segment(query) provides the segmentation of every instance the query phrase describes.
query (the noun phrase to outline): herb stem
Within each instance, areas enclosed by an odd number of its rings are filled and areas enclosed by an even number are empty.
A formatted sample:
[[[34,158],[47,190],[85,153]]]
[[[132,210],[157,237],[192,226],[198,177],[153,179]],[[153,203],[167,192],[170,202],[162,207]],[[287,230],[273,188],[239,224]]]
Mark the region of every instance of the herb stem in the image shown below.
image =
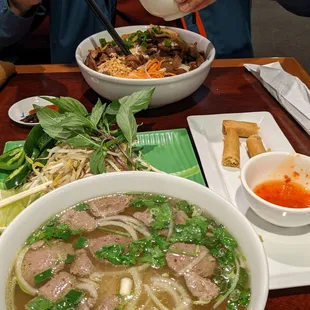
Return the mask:
[[[128,155],[118,143],[117,146],[121,152],[127,159],[131,164],[134,168],[135,164],[131,157],[129,156]]]
[[[122,231],[112,229],[104,227],[97,227],[101,230],[114,233],[120,235],[130,237],[130,234]]]
[[[120,143],[124,141],[124,137],[123,136],[119,136],[115,138],[116,137],[110,136],[109,135],[107,137],[107,135],[105,136],[111,140],[106,143],[106,147],[109,148],[114,145]]]
[[[118,164],[126,171],[128,171],[128,168],[122,160],[118,157],[116,157],[112,156],[113,161]]]

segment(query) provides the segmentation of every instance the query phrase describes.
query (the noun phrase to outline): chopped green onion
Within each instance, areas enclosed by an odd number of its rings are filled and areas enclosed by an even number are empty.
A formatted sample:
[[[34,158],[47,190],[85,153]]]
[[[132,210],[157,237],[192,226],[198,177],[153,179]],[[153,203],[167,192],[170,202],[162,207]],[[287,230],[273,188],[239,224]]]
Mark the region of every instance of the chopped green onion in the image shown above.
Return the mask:
[[[50,268],[34,276],[34,280],[36,286],[37,285],[45,281],[50,279],[52,276],[52,268]]]
[[[53,305],[53,303],[49,300],[44,297],[40,296],[33,299],[26,304],[26,310],[46,310],[50,309]]]
[[[76,290],[70,290],[64,297],[63,299],[57,302],[56,303],[51,310],[69,310],[76,309],[76,307],[80,302],[84,294],[82,291]]]
[[[166,47],[171,47],[171,40],[165,39],[164,42],[163,42]]]
[[[71,290],[65,295],[65,299],[69,302],[75,305],[76,305],[79,300],[80,302],[80,300],[84,294],[82,291],[76,290]]]
[[[75,255],[69,254],[68,254],[65,261],[65,264],[70,264],[74,261],[75,257]]]
[[[100,37],[99,42],[102,48],[103,47],[107,44],[107,42],[105,38],[101,38]]]

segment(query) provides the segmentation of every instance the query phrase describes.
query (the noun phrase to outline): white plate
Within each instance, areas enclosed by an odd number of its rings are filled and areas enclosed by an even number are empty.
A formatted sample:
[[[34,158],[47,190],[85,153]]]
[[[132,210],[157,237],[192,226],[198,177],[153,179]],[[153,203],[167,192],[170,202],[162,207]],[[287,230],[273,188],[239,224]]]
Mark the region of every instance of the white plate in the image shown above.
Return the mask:
[[[52,96],[33,96],[35,97],[31,97],[23,99],[17,102],[11,106],[8,112],[8,114],[11,120],[22,125],[32,127],[39,123],[26,123],[21,121],[21,119],[29,115],[29,111],[33,109],[33,104],[40,105],[38,106],[43,106],[52,105],[49,101],[39,98],[42,97],[56,98]]]
[[[255,122],[259,124],[260,130],[260,135],[266,148],[275,151],[283,151],[294,152],[294,150],[269,112],[255,112],[251,113],[224,114],[199,116],[192,116],[188,117],[188,122],[202,165],[209,187],[210,188],[223,196],[237,206],[253,225],[256,230],[262,237],[264,241],[264,245],[268,258],[270,273],[270,289],[276,289],[301,286],[310,285],[310,225],[298,228],[283,228],[275,226],[263,220],[259,217],[250,209],[241,189],[240,174],[240,169],[222,167],[221,163],[223,148],[222,120],[233,120]],[[245,139],[241,139],[241,168],[249,158],[246,150]]]

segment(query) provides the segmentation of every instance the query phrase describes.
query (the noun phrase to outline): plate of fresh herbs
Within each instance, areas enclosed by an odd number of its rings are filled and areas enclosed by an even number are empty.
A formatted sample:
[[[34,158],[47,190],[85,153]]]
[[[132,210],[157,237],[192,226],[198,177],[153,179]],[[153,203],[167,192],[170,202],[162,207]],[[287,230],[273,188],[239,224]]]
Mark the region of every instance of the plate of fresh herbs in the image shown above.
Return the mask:
[[[188,135],[186,129],[177,129],[173,130],[138,133],[138,127],[134,114],[147,108],[151,100],[154,89],[141,91],[114,101],[108,105],[98,100],[90,113],[86,109],[78,100],[69,97],[49,98],[43,97],[57,107],[59,111],[34,105],[40,123],[33,128],[25,141],[11,141],[6,144],[4,154],[0,156],[0,182],[2,189],[0,193],[0,231],[3,231],[13,218],[32,202],[42,195],[58,187],[79,179],[102,173],[137,170],[164,173],[169,173],[188,178],[201,184],[205,183]]]

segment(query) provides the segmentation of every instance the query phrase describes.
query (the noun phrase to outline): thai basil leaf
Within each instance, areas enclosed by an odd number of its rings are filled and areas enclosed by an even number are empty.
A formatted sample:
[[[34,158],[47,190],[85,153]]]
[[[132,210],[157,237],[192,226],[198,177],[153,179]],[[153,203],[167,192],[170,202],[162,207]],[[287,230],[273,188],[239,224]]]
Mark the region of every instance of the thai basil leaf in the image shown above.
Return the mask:
[[[60,113],[69,112],[70,112],[83,116],[87,116],[88,114],[87,110],[82,103],[75,99],[70,97],[62,97],[56,98],[40,97],[52,103],[58,107]]]
[[[129,146],[130,148],[133,142],[136,137],[137,131],[137,126],[135,118],[129,106],[121,106],[120,110],[116,116],[116,121],[124,136],[128,142]]]
[[[65,141],[68,144],[73,147],[89,147],[95,149],[99,148],[100,146],[100,144],[93,140],[88,134],[84,133],[80,133],[75,136]]]
[[[72,131],[68,128],[63,128],[60,124],[65,118],[65,116],[51,109],[45,107],[41,107],[37,105],[34,105],[40,124],[45,132],[51,137],[57,140],[65,140],[72,136]]]
[[[59,125],[60,126],[64,128],[78,129],[82,127],[90,128],[94,130],[96,130],[97,129],[95,125],[87,118],[83,116],[71,112],[67,112],[62,115],[65,116],[62,120]]]
[[[98,100],[96,104],[92,110],[92,112],[90,118],[91,122],[96,126],[97,126],[100,120],[103,115],[103,113],[106,107],[106,104],[103,105],[100,99],[98,97]]]
[[[151,88],[151,89],[139,91],[132,94],[119,99],[120,100],[114,100],[107,108],[107,112],[105,112],[109,115],[117,115],[119,111],[121,106],[126,106],[131,109],[132,113],[134,114],[148,107],[151,101],[152,96],[155,89],[156,88]]]
[[[109,115],[117,115],[118,112],[120,107],[120,103],[119,100],[115,100],[111,102],[107,108],[106,113]]]
[[[102,146],[101,148],[97,149],[92,155],[90,159],[90,167],[93,174],[100,174],[106,172],[105,159],[107,152]]]
[[[151,101],[155,88],[151,88],[151,89],[139,91],[132,94],[128,96],[126,96],[118,100],[122,108],[122,106],[124,106],[129,107],[133,114],[134,114],[142,110],[146,109],[149,105]]]

